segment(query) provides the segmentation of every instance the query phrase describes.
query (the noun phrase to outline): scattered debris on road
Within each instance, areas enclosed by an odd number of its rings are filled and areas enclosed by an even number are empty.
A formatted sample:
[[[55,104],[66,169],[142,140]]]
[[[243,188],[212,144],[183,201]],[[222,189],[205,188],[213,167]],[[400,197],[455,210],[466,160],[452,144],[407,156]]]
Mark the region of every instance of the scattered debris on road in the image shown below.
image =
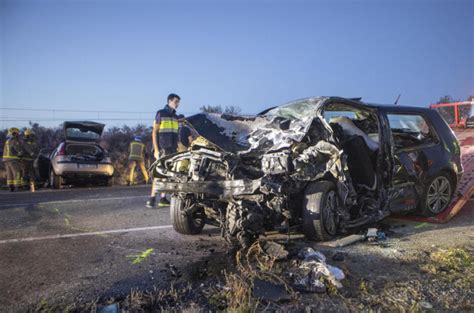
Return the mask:
[[[141,253],[133,256],[130,256],[134,258],[132,262],[133,265],[139,264],[151,255],[154,250],[153,248],[149,248]]]
[[[327,289],[327,283],[337,288],[342,288],[341,280],[345,278],[343,271],[336,267],[326,263],[326,257],[321,252],[316,251],[309,247],[303,248],[297,256],[302,259],[301,263],[295,271],[290,270],[295,285],[299,291],[324,293]]]
[[[365,235],[361,235],[353,234],[346,237],[332,241],[324,242],[320,244],[326,246],[331,247],[344,247],[351,244],[361,241],[365,239]]]

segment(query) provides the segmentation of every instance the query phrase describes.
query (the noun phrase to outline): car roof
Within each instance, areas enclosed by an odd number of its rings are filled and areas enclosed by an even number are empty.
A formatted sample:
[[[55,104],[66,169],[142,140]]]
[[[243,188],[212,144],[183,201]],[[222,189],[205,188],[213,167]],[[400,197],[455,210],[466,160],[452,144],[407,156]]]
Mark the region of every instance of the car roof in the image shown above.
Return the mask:
[[[428,107],[412,106],[397,105],[389,104],[379,104],[366,102],[362,101],[360,97],[352,98],[347,98],[336,96],[315,96],[313,97],[308,97],[296,100],[277,106],[270,107],[259,113],[256,115],[263,115],[273,109],[278,107],[287,105],[297,101],[304,101],[310,99],[320,99],[324,101],[324,103],[341,101],[346,102],[350,102],[362,106],[364,106],[370,109],[379,110],[390,112],[403,113],[413,112],[418,113],[428,113],[434,110]]]
[[[401,113],[406,112],[412,112],[423,113],[432,111],[432,109],[428,107],[412,106],[399,105],[387,104],[381,104],[365,102],[360,99],[362,98],[352,98],[332,97],[326,98],[331,101],[343,100],[348,101],[362,105],[370,108],[375,109],[386,111]]]
[[[362,102],[362,104],[381,110],[393,112],[397,112],[401,113],[406,112],[416,112],[423,113],[432,111],[433,110],[427,107],[412,106],[396,105],[388,105],[380,104],[366,103]]]

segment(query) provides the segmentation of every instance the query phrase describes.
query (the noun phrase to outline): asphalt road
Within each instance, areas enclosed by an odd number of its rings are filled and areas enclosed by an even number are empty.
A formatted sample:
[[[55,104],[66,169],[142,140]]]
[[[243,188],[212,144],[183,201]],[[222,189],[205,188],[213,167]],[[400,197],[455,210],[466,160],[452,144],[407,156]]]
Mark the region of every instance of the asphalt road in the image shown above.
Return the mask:
[[[184,236],[176,233],[170,226],[169,208],[148,209],[144,206],[150,186],[136,186],[138,187],[86,188],[63,189],[58,191],[42,190],[35,193],[10,193],[0,190],[0,311],[20,311],[43,300],[66,304],[89,301],[99,296],[108,297],[127,293],[133,288],[165,287],[176,279],[168,265],[174,265],[178,270],[195,267],[199,262],[225,250],[217,228],[206,227],[204,233],[198,236]],[[137,256],[149,249],[153,249],[152,253],[137,264],[133,263]]]
[[[211,277],[232,264],[227,254],[228,250],[217,228],[206,226],[202,235],[186,236],[176,233],[171,226],[168,208],[148,209],[144,206],[150,186],[118,187],[75,188],[58,190],[44,189],[32,194],[28,192],[16,193],[0,191],[0,312],[24,312],[44,300],[48,302],[65,306],[74,303],[83,303],[92,301],[98,297],[105,299],[125,295],[132,289],[150,290],[155,287],[167,288],[173,283],[199,281],[200,269],[206,266],[206,275]],[[473,252],[474,228],[474,200],[470,202],[453,220],[446,224],[434,224],[388,219],[382,222],[389,224],[392,231],[388,233],[390,247],[359,243],[338,250],[346,253],[346,264],[342,268],[352,276],[347,282],[346,290],[361,279],[377,282],[384,279],[395,281],[419,275],[417,264],[407,265],[408,260],[433,249],[455,247],[463,247]],[[333,253],[332,249],[321,247],[317,244],[298,239],[300,245],[312,245],[328,255]],[[137,256],[148,250],[152,252],[140,262],[136,262]]]

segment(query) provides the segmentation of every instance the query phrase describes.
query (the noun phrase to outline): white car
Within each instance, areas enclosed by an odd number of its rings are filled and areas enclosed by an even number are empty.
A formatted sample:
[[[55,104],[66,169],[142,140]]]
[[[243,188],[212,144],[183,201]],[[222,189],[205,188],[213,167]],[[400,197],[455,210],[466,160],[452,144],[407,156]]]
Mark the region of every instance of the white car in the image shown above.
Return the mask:
[[[85,181],[89,183],[103,183],[108,186],[113,185],[113,179],[114,169],[109,155],[107,151],[98,144],[105,125],[99,123],[88,121],[68,121],[64,123],[64,141],[59,144],[51,153],[47,159],[40,154],[36,163],[38,168],[37,173],[47,173],[48,177],[43,179],[48,179],[52,188],[59,189],[65,181],[69,184],[80,181]]]

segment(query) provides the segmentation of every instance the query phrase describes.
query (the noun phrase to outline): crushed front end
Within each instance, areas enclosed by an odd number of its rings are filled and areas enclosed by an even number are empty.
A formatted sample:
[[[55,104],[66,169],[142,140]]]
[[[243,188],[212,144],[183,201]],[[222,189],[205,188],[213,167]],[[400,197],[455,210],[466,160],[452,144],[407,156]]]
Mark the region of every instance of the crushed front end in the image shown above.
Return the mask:
[[[243,150],[229,152],[201,137],[194,141],[189,150],[164,157],[158,160],[153,168],[154,177],[160,179],[156,186],[157,190],[171,194],[181,200],[172,202],[172,212],[174,204],[180,203],[179,211],[186,219],[199,219],[208,224],[220,227],[222,235],[227,241],[246,247],[259,236],[270,230],[281,229],[287,230],[302,223],[301,208],[305,188],[310,182],[323,179],[333,182],[337,187],[338,197],[341,201],[335,214],[346,220],[350,217],[345,205],[351,202],[354,192],[347,170],[345,157],[333,137],[332,131],[317,112],[317,104],[322,100],[318,98],[307,104],[310,108],[313,116],[285,116],[285,111],[259,117],[246,121],[238,120],[240,128],[233,129],[233,134],[236,141],[244,139],[247,144]],[[215,116],[207,117],[215,122]]]

